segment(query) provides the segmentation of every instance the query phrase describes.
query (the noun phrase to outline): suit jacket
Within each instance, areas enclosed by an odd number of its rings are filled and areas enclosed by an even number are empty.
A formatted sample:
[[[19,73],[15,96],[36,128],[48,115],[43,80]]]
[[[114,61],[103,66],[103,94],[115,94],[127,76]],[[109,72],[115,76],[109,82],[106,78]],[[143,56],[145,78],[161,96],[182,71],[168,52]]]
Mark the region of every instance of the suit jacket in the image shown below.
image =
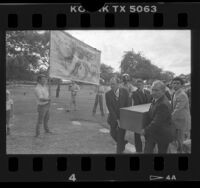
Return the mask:
[[[172,141],[173,141],[175,134],[175,130],[171,122],[172,122],[171,113],[171,105],[169,102],[169,101],[165,95],[163,96],[155,102],[151,104],[148,114],[148,124],[146,128],[145,129],[145,137],[151,139],[152,139],[156,142],[163,143],[169,143]]]
[[[145,89],[144,88],[144,93],[140,90],[138,89],[132,93],[132,98],[134,102],[133,104],[135,105],[146,104],[151,102],[152,101],[152,97],[151,96],[150,91],[149,91]]]
[[[186,131],[190,130],[191,126],[191,117],[190,113],[189,100],[187,94],[185,93],[183,89],[179,89],[173,96],[172,103],[172,119],[173,123],[177,129],[181,129]]]
[[[105,95],[106,103],[109,112],[108,119],[109,120],[107,120],[109,124],[115,124],[120,118],[120,108],[127,107],[129,106],[129,95],[126,89],[122,88],[119,88],[119,96],[118,101],[113,90],[108,91]]]

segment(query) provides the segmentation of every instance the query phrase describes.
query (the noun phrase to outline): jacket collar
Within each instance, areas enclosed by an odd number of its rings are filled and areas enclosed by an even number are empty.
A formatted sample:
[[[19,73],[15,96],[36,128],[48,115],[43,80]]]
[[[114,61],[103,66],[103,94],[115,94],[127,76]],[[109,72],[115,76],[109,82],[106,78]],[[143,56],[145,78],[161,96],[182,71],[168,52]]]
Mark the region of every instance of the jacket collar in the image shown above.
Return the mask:
[[[111,91],[113,98],[117,100],[118,99],[119,99],[121,93],[121,89],[119,88],[115,91],[111,90]],[[117,97],[116,92],[116,91],[120,93],[119,94]]]
[[[181,87],[180,89],[179,89],[173,93],[176,95],[180,94],[183,90]]]

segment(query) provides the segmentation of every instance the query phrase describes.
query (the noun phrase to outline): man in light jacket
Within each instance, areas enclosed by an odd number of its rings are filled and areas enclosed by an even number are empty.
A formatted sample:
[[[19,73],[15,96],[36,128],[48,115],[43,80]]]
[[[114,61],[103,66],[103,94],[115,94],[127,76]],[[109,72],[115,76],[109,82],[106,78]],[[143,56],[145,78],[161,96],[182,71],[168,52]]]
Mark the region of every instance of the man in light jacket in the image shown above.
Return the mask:
[[[185,136],[185,134],[190,132],[191,126],[191,117],[190,113],[189,100],[187,95],[184,91],[183,88],[184,82],[181,78],[177,77],[173,79],[172,84],[173,87],[175,91],[174,95],[172,97],[172,119],[173,123],[176,128],[176,140],[178,144],[177,152],[183,153],[183,143]]]

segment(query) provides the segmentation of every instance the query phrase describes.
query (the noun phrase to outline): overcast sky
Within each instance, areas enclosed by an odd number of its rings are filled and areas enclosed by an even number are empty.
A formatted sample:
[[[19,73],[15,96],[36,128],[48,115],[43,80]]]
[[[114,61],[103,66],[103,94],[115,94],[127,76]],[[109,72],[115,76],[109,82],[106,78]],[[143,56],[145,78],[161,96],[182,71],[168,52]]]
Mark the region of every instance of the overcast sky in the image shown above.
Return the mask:
[[[164,70],[168,70],[173,72],[177,75],[190,73],[191,69],[191,34],[189,30],[125,30],[81,30],[69,30],[65,31],[82,41],[101,51],[101,62],[111,66],[116,70],[114,71],[119,71],[119,66],[125,51],[129,51],[133,49],[136,52],[141,52],[147,58],[151,60],[151,62]]]

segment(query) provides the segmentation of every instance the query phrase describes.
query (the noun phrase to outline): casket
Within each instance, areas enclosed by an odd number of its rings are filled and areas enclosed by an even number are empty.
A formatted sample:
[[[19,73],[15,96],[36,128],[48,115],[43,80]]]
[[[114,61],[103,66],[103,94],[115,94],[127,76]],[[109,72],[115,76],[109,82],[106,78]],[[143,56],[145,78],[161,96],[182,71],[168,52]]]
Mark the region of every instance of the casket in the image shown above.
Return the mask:
[[[149,103],[147,104],[138,105],[124,108],[121,108],[120,111],[120,128],[131,131],[138,133],[141,133],[141,131],[147,124],[147,113],[149,110],[151,104]]]

